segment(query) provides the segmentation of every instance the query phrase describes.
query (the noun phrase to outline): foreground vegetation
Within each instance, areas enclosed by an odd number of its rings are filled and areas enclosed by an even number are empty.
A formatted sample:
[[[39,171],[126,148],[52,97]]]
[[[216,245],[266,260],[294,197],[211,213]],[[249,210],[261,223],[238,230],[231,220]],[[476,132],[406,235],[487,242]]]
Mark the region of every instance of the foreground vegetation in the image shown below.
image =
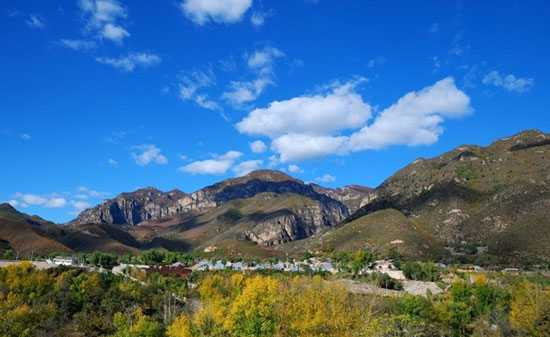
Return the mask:
[[[26,262],[0,269],[0,336],[100,336],[133,337],[252,336],[368,336],[550,336],[550,279],[540,276],[514,276],[497,273],[459,274],[445,294],[424,297],[411,295],[382,297],[377,295],[361,295],[350,292],[344,284],[318,275],[314,276],[273,272],[269,273],[208,272],[192,274],[188,285],[181,279],[163,277],[154,273],[132,273],[134,280],[108,273],[87,272],[82,269],[62,267],[46,270],[38,270]],[[411,273],[425,273],[412,266]]]

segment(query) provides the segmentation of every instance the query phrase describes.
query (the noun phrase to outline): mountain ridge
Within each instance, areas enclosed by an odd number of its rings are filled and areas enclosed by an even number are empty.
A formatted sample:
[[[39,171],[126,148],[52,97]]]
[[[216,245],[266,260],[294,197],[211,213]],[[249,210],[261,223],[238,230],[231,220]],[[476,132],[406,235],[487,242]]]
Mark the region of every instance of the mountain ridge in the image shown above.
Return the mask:
[[[154,248],[192,251],[212,246],[229,247],[235,252],[282,254],[317,250],[331,245],[335,249],[357,249],[364,247],[387,252],[393,250],[406,254],[432,258],[463,258],[465,251],[479,251],[491,258],[524,258],[550,261],[550,220],[550,135],[533,129],[495,140],[487,146],[461,145],[432,158],[419,158],[395,172],[374,189],[354,184],[333,189],[305,182],[280,171],[268,170],[253,171],[242,177],[227,179],[190,193],[176,189],[166,192],[150,187],[120,194],[84,211],[60,231],[44,220],[25,215],[20,222],[42,224],[48,229],[46,237],[69,250],[100,250],[132,253],[142,249]],[[18,212],[10,206],[0,205],[0,213]],[[12,245],[13,238],[6,240],[5,232],[0,238]]]

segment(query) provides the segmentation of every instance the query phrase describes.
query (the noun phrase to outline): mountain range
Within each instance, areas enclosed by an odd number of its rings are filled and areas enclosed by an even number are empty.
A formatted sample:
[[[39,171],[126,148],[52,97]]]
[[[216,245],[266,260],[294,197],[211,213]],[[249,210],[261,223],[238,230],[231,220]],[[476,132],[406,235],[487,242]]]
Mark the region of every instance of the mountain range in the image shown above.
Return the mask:
[[[307,251],[332,250],[353,250],[367,247],[382,253],[396,252],[420,259],[464,259],[470,257],[499,261],[516,259],[539,261],[550,261],[550,135],[536,130],[527,130],[511,137],[498,139],[489,146],[463,145],[432,159],[420,158],[395,173],[375,188],[354,185],[333,189],[302,181],[279,171],[259,170],[238,178],[227,179],[189,194],[176,189],[166,192],[150,187],[119,195],[83,212],[66,225],[57,225],[35,216],[26,215],[5,204],[0,205],[0,250],[11,248],[22,254],[60,252],[101,251],[121,253],[134,253],[151,248],[181,251],[209,250],[216,249],[225,253],[252,256],[279,256]]]

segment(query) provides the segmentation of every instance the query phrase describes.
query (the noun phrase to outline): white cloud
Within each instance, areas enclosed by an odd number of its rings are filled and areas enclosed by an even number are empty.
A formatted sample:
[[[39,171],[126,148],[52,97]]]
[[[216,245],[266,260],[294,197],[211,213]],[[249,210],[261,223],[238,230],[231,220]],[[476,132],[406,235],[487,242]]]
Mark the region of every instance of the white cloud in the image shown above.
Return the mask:
[[[33,138],[29,135],[30,134],[24,133],[20,135],[20,139],[24,140],[28,141],[26,140],[30,140]]]
[[[266,17],[265,13],[258,11],[256,11],[251,15],[250,20],[253,25],[257,27],[259,27],[263,25],[265,21],[265,17]]]
[[[29,27],[37,29],[41,29],[45,27],[44,20],[40,15],[36,14],[31,14],[26,22],[26,23]]]
[[[224,174],[230,168],[234,161],[228,160],[223,160],[207,159],[209,160],[196,161],[189,164],[180,168],[180,171],[187,173],[196,174],[212,174],[219,175]]]
[[[161,61],[161,57],[155,54],[143,53],[138,53],[132,52],[127,55],[119,58],[99,57],[95,58],[97,62],[110,65],[120,70],[129,72],[134,70],[136,66],[148,67],[158,65]]]
[[[429,28],[429,33],[433,34],[437,33],[440,29],[440,27],[438,23],[433,23]]]
[[[86,209],[91,207],[91,205],[89,202],[81,201],[71,201],[71,205],[75,208],[76,211],[82,211]]]
[[[118,161],[112,158],[111,158],[109,159],[108,160],[108,164],[112,166],[118,166]]]
[[[274,139],[271,144],[271,150],[279,154],[279,158],[281,162],[296,161],[302,161],[322,157],[333,154],[338,154],[342,155],[347,153],[346,144],[348,138],[343,136],[338,137],[328,136],[320,136],[304,134],[290,134],[280,136]]]
[[[104,37],[113,41],[119,42],[123,40],[126,36],[127,37],[131,35],[123,28],[109,23],[104,26],[102,32],[103,37]]]
[[[232,81],[229,86],[229,90],[222,94],[222,98],[228,101],[233,104],[238,106],[244,103],[256,100],[258,96],[262,93],[267,86],[274,83],[270,79],[264,78],[257,78],[256,80],[250,81]]]
[[[284,56],[283,52],[276,48],[267,46],[261,50],[255,51],[248,59],[247,64],[249,68],[256,71],[261,75],[270,75],[273,71],[273,64],[275,59]]]
[[[241,152],[232,150],[225,153],[226,154],[218,155],[214,155],[215,158],[222,160],[235,160],[239,158],[243,155]]]
[[[85,30],[89,32],[93,32],[99,38],[104,38],[119,44],[122,43],[123,39],[131,35],[122,27],[118,21],[127,17],[127,11],[115,0],[80,0],[79,5],[86,23]]]
[[[94,190],[92,190],[85,186],[80,186],[76,188],[77,194],[72,195],[72,198],[77,199],[99,198],[103,198],[110,195],[110,193],[109,192],[105,192]]]
[[[458,118],[471,112],[470,98],[456,87],[453,78],[448,77],[417,92],[409,92],[388,108],[379,113],[370,124],[366,123],[371,117],[371,106],[363,101],[362,97],[356,92],[356,86],[365,79],[350,82],[332,84],[329,92],[312,96],[300,96],[284,101],[273,101],[267,108],[255,109],[236,126],[241,133],[266,136],[272,139],[271,150],[279,154],[280,162],[306,160],[333,154],[343,155],[353,151],[360,151],[368,149],[377,149],[393,145],[425,145],[434,143],[442,132],[441,124],[445,118]],[[347,131],[352,133],[348,135],[342,133]]]
[[[453,78],[448,77],[417,92],[409,92],[402,97],[394,104],[380,113],[371,125],[366,126],[359,131],[351,135],[348,147],[352,151],[358,151],[368,149],[378,149],[392,145],[406,145],[410,146],[434,144],[443,130],[440,125],[446,118],[456,118],[469,114],[472,110],[470,106],[470,98],[462,91],[457,88]]]
[[[105,192],[93,190],[91,190],[88,192],[90,197],[95,198],[102,198],[110,195],[110,193],[109,192]]]
[[[236,159],[240,158],[242,155],[242,153],[238,151],[229,151],[224,154],[220,155],[216,154],[212,155],[213,159],[202,160],[200,161],[195,161],[189,164],[179,168],[180,172],[195,174],[213,174],[218,175],[225,174],[230,167],[232,166]]]
[[[96,47],[96,43],[94,41],[75,39],[76,40],[65,39],[61,39],[60,41],[61,45],[62,45],[68,48],[79,51],[86,51],[92,49]]]
[[[386,63],[386,58],[382,56],[380,56],[369,60],[368,64],[367,65],[368,68],[374,68],[374,67],[382,65]]]
[[[274,70],[273,70],[275,59],[285,56],[279,49],[269,46],[268,46],[256,51],[247,57],[247,66],[255,75],[254,79],[247,81],[232,81],[229,85],[229,89],[222,94],[222,98],[231,104],[237,107],[241,107],[243,103],[254,101],[264,91],[267,86],[275,84],[274,79]]]
[[[179,98],[184,101],[191,100],[201,107],[211,110],[220,110],[220,106],[214,101],[208,98],[206,93],[201,92],[201,89],[208,88],[216,84],[216,78],[211,68],[206,72],[196,70],[188,75],[181,78],[179,84]]]
[[[235,174],[236,176],[240,177],[260,168],[263,164],[263,160],[247,160],[249,161],[245,161],[241,162],[233,167],[232,170]]]
[[[13,207],[20,207],[24,208],[29,207],[29,205],[23,202],[18,201],[18,200],[13,199],[6,202],[11,205]]]
[[[324,135],[341,130],[360,127],[371,117],[371,108],[369,104],[365,103],[360,95],[354,91],[355,87],[365,79],[361,79],[335,86],[330,92],[311,96],[300,96],[288,100],[271,102],[268,107],[255,109],[236,126],[240,132],[252,135],[263,135],[274,138],[286,135],[300,134],[313,135]]]
[[[17,192],[14,195],[14,197],[19,200],[13,200],[17,205],[21,206],[22,204],[26,205],[35,206],[41,206],[49,208],[59,208],[64,207],[68,204],[65,198],[54,196],[56,195],[45,195],[29,194],[25,194]]]
[[[329,174],[324,174],[324,175],[315,179],[316,180],[320,182],[333,182],[337,179],[335,177]]]
[[[293,164],[290,165],[288,167],[289,172],[294,173],[302,173],[305,171],[298,166]]]
[[[132,156],[134,159],[137,165],[141,166],[145,166],[152,162],[154,162],[160,165],[167,163],[167,158],[160,153],[161,149],[152,144],[142,144],[142,145],[131,147],[138,152],[132,152]]]
[[[267,148],[266,144],[262,141],[261,140],[257,140],[253,142],[252,142],[249,144],[250,148],[253,153],[261,153],[265,152]]]
[[[528,91],[534,86],[534,79],[530,78],[519,78],[514,75],[510,74],[507,75],[501,74],[497,71],[492,71],[485,75],[482,81],[484,85],[492,85],[503,88],[509,91],[514,92],[520,93]]]
[[[181,4],[181,9],[188,18],[199,25],[203,25],[211,21],[219,23],[233,23],[241,20],[243,16],[252,4],[252,0],[184,0]]]
[[[52,208],[59,208],[64,207],[67,205],[67,201],[65,198],[59,197],[57,198],[52,198],[47,201],[44,205],[45,207]]]

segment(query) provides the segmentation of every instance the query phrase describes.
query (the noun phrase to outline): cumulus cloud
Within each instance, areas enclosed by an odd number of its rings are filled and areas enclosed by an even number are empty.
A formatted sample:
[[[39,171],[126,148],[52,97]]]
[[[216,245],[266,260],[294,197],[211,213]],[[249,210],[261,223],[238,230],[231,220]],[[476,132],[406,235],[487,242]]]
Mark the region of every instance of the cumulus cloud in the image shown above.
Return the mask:
[[[111,158],[109,159],[108,160],[108,164],[112,166],[118,166],[118,161],[112,158]]]
[[[32,28],[37,29],[41,29],[45,27],[44,20],[40,15],[36,14],[31,14],[26,22],[27,25]]]
[[[298,134],[309,135],[324,135],[341,130],[360,127],[371,117],[371,108],[369,104],[365,103],[360,95],[355,92],[355,87],[366,79],[361,79],[334,86],[329,92],[311,96],[301,96],[282,101],[271,102],[268,107],[255,109],[236,126],[240,132],[252,135],[263,135],[274,138],[286,135],[294,135]]]
[[[301,96],[282,101],[274,101],[266,108],[256,109],[235,126],[242,133],[267,136],[272,139],[271,150],[279,154],[279,160],[283,162],[305,160],[334,154],[343,155],[353,151],[360,151],[368,149],[378,149],[393,145],[425,145],[434,143],[442,132],[441,123],[447,118],[455,118],[463,116],[472,111],[469,97],[456,87],[453,78],[448,77],[417,92],[409,92],[399,99],[396,103],[377,114],[371,122],[367,123],[372,118],[371,108],[356,91],[358,84],[366,80],[361,78],[350,82],[332,84],[328,92],[310,96]]]
[[[127,55],[117,58],[101,57],[97,57],[96,61],[103,64],[107,64],[112,66],[123,71],[129,72],[134,70],[136,66],[146,67],[158,65],[161,61],[161,57],[155,54],[145,53],[138,53],[132,52]]]
[[[265,152],[267,148],[266,144],[262,141],[261,140],[257,140],[253,142],[252,142],[249,144],[250,148],[253,153],[261,153]]]
[[[208,95],[201,90],[213,86],[216,82],[216,78],[212,70],[210,69],[205,72],[196,70],[187,75],[182,77],[179,82],[179,96],[181,100],[186,101],[190,100],[195,102],[197,105],[210,110],[220,110],[220,106],[213,100],[209,99]]]
[[[61,39],[60,42],[61,45],[68,48],[79,51],[86,51],[92,49],[96,47],[96,43],[93,41],[77,39]]]
[[[506,89],[508,91],[520,93],[528,91],[534,86],[534,79],[530,78],[519,78],[512,74],[505,75],[501,74],[497,71],[492,71],[485,75],[482,81],[484,85],[492,85]]]
[[[85,27],[85,31],[94,33],[98,39],[104,38],[112,41],[118,44],[122,43],[123,39],[131,35],[126,29],[122,27],[119,21],[126,18],[127,14],[126,10],[122,7],[118,1],[114,0],[80,0],[79,5],[84,19],[86,23]]]
[[[32,137],[28,134],[26,133],[24,133],[20,135],[20,139],[25,140],[27,141],[32,139]]]
[[[232,81],[229,85],[229,89],[222,94],[222,98],[232,105],[239,107],[244,103],[247,103],[256,100],[258,96],[260,96],[267,86],[275,84],[274,79],[274,64],[276,59],[284,56],[284,53],[278,49],[270,46],[267,46],[247,56],[247,68],[254,74],[255,78],[248,81]]]
[[[183,12],[189,19],[199,25],[203,25],[211,21],[218,23],[232,23],[240,21],[252,4],[252,0],[184,0],[180,5]]]
[[[245,161],[241,162],[233,167],[232,170],[238,178],[239,177],[243,176],[253,171],[259,169],[263,164],[263,160],[247,160],[249,161]]]
[[[145,166],[153,162],[160,165],[167,163],[167,158],[161,154],[161,149],[152,144],[144,144],[132,147],[133,151],[132,156],[137,165],[141,166]]]
[[[417,92],[409,92],[402,97],[394,104],[380,113],[376,118],[373,123],[352,134],[349,140],[348,148],[352,151],[358,151],[368,149],[378,149],[392,145],[406,145],[410,146],[434,144],[443,131],[441,124],[445,118],[455,118],[463,116],[471,112],[470,99],[465,93],[457,88],[453,79],[448,77]]]
[[[318,177],[314,180],[321,182],[333,182],[337,179],[335,177],[329,174],[324,174],[323,176],[319,177]]]
[[[218,175],[225,174],[229,168],[231,168],[233,164],[236,160],[242,156],[242,153],[238,151],[229,151],[224,154],[220,155],[212,155],[212,159],[196,161],[184,166],[179,169],[181,172],[195,174],[211,174]]]

